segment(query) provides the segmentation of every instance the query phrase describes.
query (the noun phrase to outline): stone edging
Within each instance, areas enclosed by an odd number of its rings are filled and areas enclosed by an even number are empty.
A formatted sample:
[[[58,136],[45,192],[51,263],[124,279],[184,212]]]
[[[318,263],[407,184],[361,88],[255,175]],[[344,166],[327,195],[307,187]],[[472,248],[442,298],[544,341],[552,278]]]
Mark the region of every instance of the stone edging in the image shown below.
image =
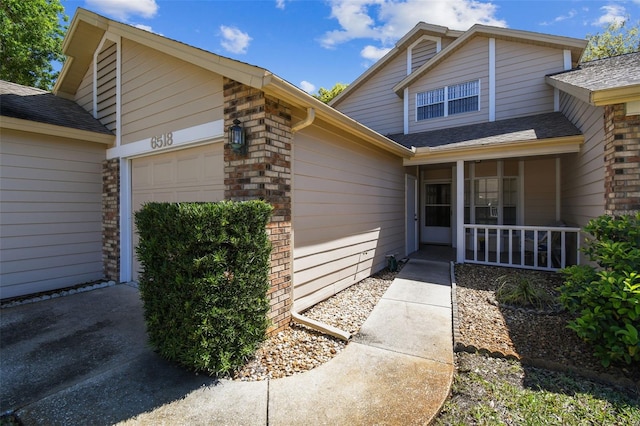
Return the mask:
[[[455,262],[451,261],[451,284],[453,339],[453,348],[454,352],[480,353],[494,358],[498,358],[516,360],[525,365],[565,373],[570,373],[584,377],[588,379],[611,385],[617,387],[623,387],[631,390],[640,393],[640,384],[626,378],[620,378],[604,373],[600,373],[589,370],[582,369],[539,358],[523,358],[513,355],[507,355],[498,351],[493,352],[483,348],[478,348],[472,345],[465,345],[462,341],[462,336],[459,329],[459,317],[456,293]]]
[[[86,286],[73,287],[39,294],[33,297],[28,297],[10,301],[0,304],[0,309],[2,309],[49,300],[85,292],[118,285],[127,285],[135,288],[139,288],[136,282],[128,283],[122,283],[118,284],[114,281],[104,281],[98,283],[86,285]]]

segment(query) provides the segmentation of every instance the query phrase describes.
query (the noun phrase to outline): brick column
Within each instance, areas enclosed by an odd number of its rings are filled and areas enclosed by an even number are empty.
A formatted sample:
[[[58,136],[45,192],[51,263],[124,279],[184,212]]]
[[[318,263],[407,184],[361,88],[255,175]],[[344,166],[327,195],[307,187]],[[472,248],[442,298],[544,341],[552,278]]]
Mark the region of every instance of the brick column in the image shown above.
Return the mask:
[[[626,116],[624,103],[606,106],[604,115],[605,131],[605,213],[614,216],[637,213],[640,209],[640,115]]]
[[[103,182],[102,205],[102,248],[103,270],[105,278],[119,282],[120,276],[120,255],[119,216],[120,202],[119,185],[120,167],[119,158],[108,160],[103,161]]]
[[[240,120],[245,130],[248,143],[248,153],[244,155],[235,154],[225,142],[224,153],[225,175],[225,199],[240,201],[254,199],[261,199],[273,205],[274,209],[273,215],[267,229],[272,245],[270,280],[271,286],[268,292],[271,308],[269,315],[272,325],[268,332],[273,334],[287,327],[291,319],[290,312],[292,305],[292,287],[291,254],[292,250],[291,225],[291,110],[286,104],[258,90],[229,79],[224,78],[224,107],[225,131],[231,126],[234,119]]]

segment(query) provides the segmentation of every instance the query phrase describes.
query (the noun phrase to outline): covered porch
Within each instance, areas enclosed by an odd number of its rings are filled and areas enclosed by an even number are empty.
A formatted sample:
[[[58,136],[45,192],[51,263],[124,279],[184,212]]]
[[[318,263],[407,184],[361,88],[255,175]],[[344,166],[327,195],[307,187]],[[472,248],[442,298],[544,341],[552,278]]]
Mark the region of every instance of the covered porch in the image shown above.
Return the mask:
[[[555,270],[580,262],[580,229],[563,216],[563,159],[578,152],[584,137],[561,113],[553,113],[501,122],[487,123],[414,135],[403,135],[417,143],[430,141],[431,145],[418,147],[414,145],[415,157],[405,161],[407,174],[415,179],[415,212],[407,211],[408,219],[407,234],[415,233],[415,242],[422,244],[448,246],[454,249],[458,263],[474,263],[540,270]],[[408,251],[417,250],[418,244],[411,248],[408,243]],[[412,215],[415,219],[414,227],[409,222]],[[469,134],[475,135],[476,139],[469,139]]]

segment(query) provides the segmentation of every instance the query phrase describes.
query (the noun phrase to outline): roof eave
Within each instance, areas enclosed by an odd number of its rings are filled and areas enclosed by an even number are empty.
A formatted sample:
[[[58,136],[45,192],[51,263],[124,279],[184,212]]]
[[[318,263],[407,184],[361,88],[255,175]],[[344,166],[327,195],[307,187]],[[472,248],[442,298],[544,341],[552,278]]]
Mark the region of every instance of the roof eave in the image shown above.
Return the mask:
[[[68,56],[53,90],[54,94],[62,97],[71,98],[79,83],[79,76],[84,74],[84,70],[92,60],[94,52],[107,31],[113,34],[130,40],[186,61],[216,73],[227,76],[241,83],[258,89],[262,88],[264,79],[268,71],[262,68],[223,57],[135,27],[105,18],[92,12],[79,8],[74,17],[63,43],[63,53]],[[76,35],[83,23],[100,29],[88,43],[85,39],[79,41]],[[72,70],[79,66],[82,72],[72,76]]]
[[[556,79],[551,76],[545,76],[546,83],[582,101],[587,103],[591,103],[591,91],[585,88],[578,86]]]
[[[415,38],[422,34],[427,33],[434,36],[457,38],[465,33],[462,31],[452,30],[447,27],[419,22],[404,36],[399,40],[391,50],[368,69],[355,80],[344,90],[337,96],[329,102],[329,105],[334,106],[340,103],[343,99],[347,97],[350,92],[354,90],[367,80],[380,69],[384,67],[389,60],[402,53]]]
[[[265,80],[265,84],[264,89],[267,93],[271,92],[279,98],[286,102],[301,108],[314,108],[316,117],[341,128],[349,128],[349,133],[363,139],[363,140],[386,151],[405,158],[413,155],[413,151],[394,141],[374,131],[324,103],[284,80],[271,73]]]
[[[342,92],[332,99],[329,103],[330,106],[334,106],[341,102],[345,98],[347,97],[350,92],[354,90],[367,80],[381,68],[385,66],[387,62],[400,53],[399,47],[394,47],[386,54],[379,60],[375,63],[355,80],[348,85]]]
[[[115,139],[115,135],[111,134],[78,129],[62,126],[11,117],[0,116],[0,128],[61,137],[67,139],[71,139],[108,145],[114,144]]]
[[[502,158],[511,158],[544,155],[554,155],[579,152],[580,147],[584,142],[584,135],[577,135],[553,138],[530,140],[518,140],[505,143],[492,143],[469,146],[455,146],[421,147],[415,148],[415,157],[404,160],[404,166],[410,166],[428,164],[435,164],[455,162],[459,160],[467,161],[488,160]]]
[[[476,24],[444,49],[393,87],[393,91],[402,98],[404,89],[414,82],[430,69],[434,67],[454,52],[470,39],[477,36],[511,39],[509,38],[514,38],[530,42],[534,42],[546,45],[551,45],[561,48],[570,50],[572,58],[572,65],[577,65],[579,59],[587,44],[587,40],[531,32]]]
[[[640,100],[640,84],[636,84],[629,86],[593,91],[591,95],[591,103],[596,106],[600,106],[623,103]]]

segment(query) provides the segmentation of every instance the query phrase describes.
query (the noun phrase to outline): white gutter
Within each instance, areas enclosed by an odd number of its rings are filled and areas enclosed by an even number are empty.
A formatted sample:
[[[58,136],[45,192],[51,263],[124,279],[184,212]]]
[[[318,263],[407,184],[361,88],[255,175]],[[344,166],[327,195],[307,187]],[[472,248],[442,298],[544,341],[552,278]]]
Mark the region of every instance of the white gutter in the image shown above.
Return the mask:
[[[302,315],[292,310],[291,312],[292,320],[296,323],[301,324],[313,329],[340,339],[346,341],[350,339],[351,335],[347,332],[337,328],[309,318]]]
[[[307,108],[307,114],[306,118],[292,126],[292,133],[295,133],[300,130],[312,124],[315,118],[315,109],[311,107]]]

